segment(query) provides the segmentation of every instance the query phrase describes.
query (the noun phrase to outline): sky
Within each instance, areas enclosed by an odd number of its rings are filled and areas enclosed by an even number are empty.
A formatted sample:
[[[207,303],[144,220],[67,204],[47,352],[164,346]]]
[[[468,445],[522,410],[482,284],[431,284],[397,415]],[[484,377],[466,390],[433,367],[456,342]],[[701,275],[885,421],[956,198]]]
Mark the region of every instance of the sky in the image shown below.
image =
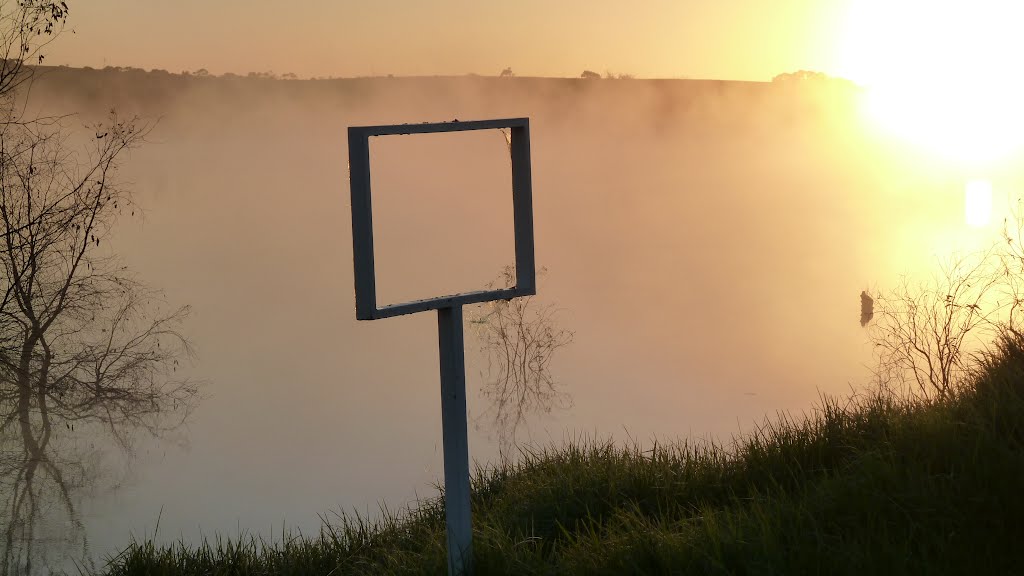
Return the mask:
[[[583,70],[657,78],[707,78],[737,80],[769,80],[777,74],[806,68],[837,73],[843,69],[842,41],[850,0],[651,0],[640,2],[585,0],[495,2],[463,0],[380,0],[357,2],[349,0],[313,0],[297,3],[274,0],[162,0],[70,2],[69,33],[52,46],[46,62],[74,66],[127,66],[176,72],[204,68],[213,74],[258,72],[293,73],[301,77],[384,75],[496,75],[507,66],[521,76],[579,76]]]

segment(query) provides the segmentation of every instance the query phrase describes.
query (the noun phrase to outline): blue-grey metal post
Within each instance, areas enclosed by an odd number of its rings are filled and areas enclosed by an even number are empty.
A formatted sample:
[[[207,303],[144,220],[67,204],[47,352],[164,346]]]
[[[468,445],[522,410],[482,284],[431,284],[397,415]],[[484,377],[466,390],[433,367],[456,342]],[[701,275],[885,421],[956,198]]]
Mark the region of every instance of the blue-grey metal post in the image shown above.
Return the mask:
[[[462,306],[438,308],[442,422],[448,561],[448,572],[450,576],[467,576],[473,573],[470,487],[464,349],[463,316]]]

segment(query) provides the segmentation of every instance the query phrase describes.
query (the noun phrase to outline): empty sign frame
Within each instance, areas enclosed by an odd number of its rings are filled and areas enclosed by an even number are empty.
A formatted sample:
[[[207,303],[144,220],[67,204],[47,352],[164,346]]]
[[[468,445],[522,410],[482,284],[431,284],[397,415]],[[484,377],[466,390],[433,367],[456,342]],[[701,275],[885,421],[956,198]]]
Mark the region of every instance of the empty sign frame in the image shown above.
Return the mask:
[[[443,308],[449,308],[495,300],[502,300],[536,294],[532,205],[532,177],[531,172],[529,118],[513,118],[493,120],[349,127],[348,132],[356,306],[356,317],[360,320],[371,320]],[[507,129],[511,132],[510,148],[512,172],[512,193],[514,228],[516,285],[511,288],[455,294],[379,307],[377,302],[373,239],[371,176],[369,138],[374,137],[480,130]],[[437,254],[439,260],[444,258],[445,254]]]

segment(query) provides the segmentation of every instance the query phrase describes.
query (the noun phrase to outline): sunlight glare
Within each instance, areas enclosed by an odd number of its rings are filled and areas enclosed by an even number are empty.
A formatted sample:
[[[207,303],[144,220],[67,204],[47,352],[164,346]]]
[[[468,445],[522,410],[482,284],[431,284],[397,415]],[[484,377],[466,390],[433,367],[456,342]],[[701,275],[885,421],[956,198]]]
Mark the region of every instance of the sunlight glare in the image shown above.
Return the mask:
[[[986,180],[972,180],[967,183],[965,189],[965,213],[967,225],[974,228],[978,228],[986,226],[990,223],[992,210],[992,186],[990,182]]]
[[[944,160],[972,166],[999,161],[1024,148],[1024,78],[1017,72],[1019,55],[1024,53],[1024,36],[1013,29],[1024,17],[1024,3],[989,0],[934,2],[921,0],[864,0],[851,3],[845,26],[840,73],[868,87],[867,114],[889,133],[939,155]]]

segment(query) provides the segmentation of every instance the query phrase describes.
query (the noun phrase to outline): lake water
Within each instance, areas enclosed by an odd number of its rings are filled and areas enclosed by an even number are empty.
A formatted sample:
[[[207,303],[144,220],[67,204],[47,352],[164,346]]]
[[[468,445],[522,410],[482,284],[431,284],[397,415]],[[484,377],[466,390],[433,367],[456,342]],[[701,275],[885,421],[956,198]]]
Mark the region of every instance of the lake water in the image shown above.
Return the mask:
[[[573,406],[530,418],[521,442],[548,445],[582,436],[644,443],[688,438],[729,439],[779,411],[809,412],[822,394],[843,394],[870,381],[871,352],[858,318],[860,290],[889,285],[904,271],[926,270],[945,248],[983,242],[995,232],[964,228],[961,193],[968,174],[928,162],[888,142],[862,119],[852,94],[749,83],[454,78],[276,81],[57,70],[37,81],[32,101],[39,111],[75,112],[69,127],[103,117],[108,109],[159,119],[144,146],[124,156],[119,179],[134,190],[146,213],[121,218],[113,246],[148,284],[163,290],[169,305],[191,305],[193,312],[185,327],[199,354],[183,371],[204,382],[201,402],[184,426],[158,439],[135,433],[134,452],[126,455],[89,426],[63,430],[91,472],[73,495],[92,558],[116,552],[134,537],[194,543],[213,535],[279,537],[283,529],[315,534],[323,516],[342,509],[372,516],[434,494],[442,473],[436,321],[432,313],[359,323],[354,315],[346,126],[529,116],[531,120],[537,264],[545,266],[536,302],[558,307],[557,322],[576,336],[552,361],[552,371]],[[382,299],[392,301],[482,287],[511,262],[511,212],[507,148],[499,132],[443,138],[402,137],[374,142],[375,223]],[[480,391],[486,362],[470,332],[467,341],[471,458],[484,466],[498,457],[498,444]],[[67,518],[42,518],[37,548],[51,547],[52,557],[81,553],[81,546],[58,550]]]

